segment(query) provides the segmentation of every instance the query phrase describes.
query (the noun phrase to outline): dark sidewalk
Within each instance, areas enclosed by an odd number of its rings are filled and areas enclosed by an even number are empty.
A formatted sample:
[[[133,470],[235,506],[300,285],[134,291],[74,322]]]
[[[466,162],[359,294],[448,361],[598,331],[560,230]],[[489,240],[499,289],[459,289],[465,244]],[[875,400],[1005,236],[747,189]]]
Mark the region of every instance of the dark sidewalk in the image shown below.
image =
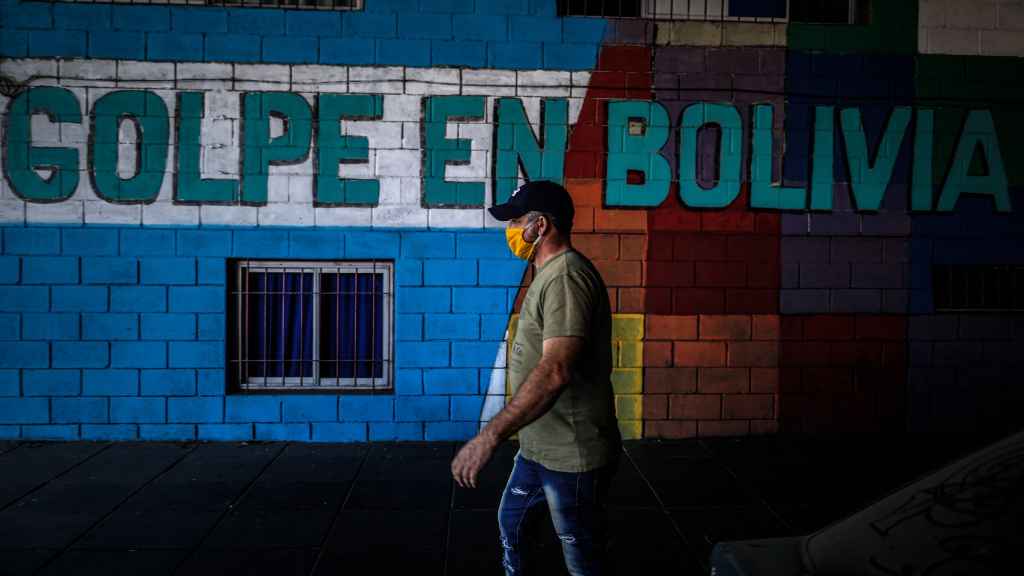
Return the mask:
[[[517,446],[506,443],[483,472],[480,489],[468,490],[454,486],[448,467],[458,443],[379,443],[368,445],[257,443],[82,443],[0,442],[0,574],[452,574],[502,574],[495,512]],[[980,440],[906,436],[780,437],[628,442],[611,494],[611,550],[620,574],[704,574],[713,541],[794,535],[812,532],[872,502],[917,477],[983,445]],[[564,574],[559,545],[546,518],[538,517],[533,559],[545,566],[541,574]]]

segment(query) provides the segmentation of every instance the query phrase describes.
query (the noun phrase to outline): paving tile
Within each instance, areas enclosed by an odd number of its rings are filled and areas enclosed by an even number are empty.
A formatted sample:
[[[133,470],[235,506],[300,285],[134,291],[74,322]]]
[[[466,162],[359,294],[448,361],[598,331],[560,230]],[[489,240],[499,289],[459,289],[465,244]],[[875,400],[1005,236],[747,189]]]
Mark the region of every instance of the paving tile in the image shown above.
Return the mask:
[[[616,507],[658,508],[659,506],[654,493],[631,459],[623,455],[609,490],[608,499],[608,507]]]
[[[712,548],[715,543],[723,541],[779,537],[797,535],[788,529],[766,508],[762,506],[745,508],[723,508],[679,509],[671,510],[670,514],[698,558],[703,564],[707,563]]]
[[[501,561],[502,553],[497,517],[497,508],[492,509],[452,510],[449,531],[449,541],[447,551],[447,576],[497,576],[504,575]]]
[[[0,514],[0,548],[64,548],[117,506],[132,493],[158,475],[168,466],[187,452],[187,448],[172,444],[114,444],[64,475],[50,482],[37,491],[15,503]]]
[[[4,470],[4,478],[0,485],[0,509],[5,508],[28,492],[88,458],[106,446],[104,444],[82,443],[24,443],[17,449],[0,454],[0,469]]]
[[[188,554],[188,550],[87,550],[73,549],[65,552],[50,562],[38,573],[42,576],[60,576],[71,574],[82,573],[82,567],[88,567],[88,573],[115,576],[134,576],[142,574],[149,576],[171,576],[174,572],[175,568]]]
[[[33,574],[50,559],[57,554],[60,550],[44,549],[16,549],[12,550],[0,550],[0,556],[3,560],[2,566],[0,566],[0,573],[4,576],[28,576]]]
[[[622,444],[624,449],[634,461],[645,460],[652,460],[660,461],[668,459],[705,459],[712,456],[706,446],[696,439],[688,439],[686,440],[662,440],[626,441]]]
[[[328,574],[347,573],[502,574],[496,510],[519,445],[505,442],[482,472],[478,489],[455,488],[450,476],[450,462],[459,444],[410,442],[363,445],[251,443],[198,444],[140,443],[112,444],[29,442],[0,453],[0,496],[10,503],[0,511],[0,574],[163,574],[176,570],[178,574]],[[815,437],[779,435],[758,438],[628,441],[609,496],[609,551],[617,573],[707,574],[707,557],[714,543],[725,540],[801,535],[835,522],[921,476],[981,447],[980,439],[897,436]],[[561,547],[545,507],[525,520],[524,567],[546,575],[566,574]]]
[[[676,458],[669,458],[656,463],[650,461],[638,460],[637,465],[639,470],[648,480],[663,504],[667,507],[699,507],[733,505],[741,505],[750,500],[731,474],[719,464],[710,459]]]
[[[337,445],[291,444],[264,472],[232,510],[224,516],[210,535],[202,544],[204,548],[261,548],[272,547],[305,548],[318,547],[324,539],[348,492],[367,450],[364,445]]]
[[[285,576],[309,574],[313,568],[317,555],[317,549],[279,549],[220,550],[214,549],[199,549],[179,568],[176,574],[185,575],[210,574],[248,576]]]
[[[258,478],[235,508],[236,511],[250,508],[269,509],[319,509],[328,504],[335,505],[340,504],[357,473],[367,450],[363,445],[328,445],[290,444]]]
[[[415,445],[403,443],[373,446],[351,492],[346,509],[435,510],[447,510],[450,505],[454,483],[451,478],[450,467],[454,446],[450,444],[431,445],[427,444]]]
[[[293,547],[298,548],[319,546],[326,536],[337,513],[341,498],[338,502],[332,502],[318,509],[307,508],[290,510],[284,509],[275,509],[249,508],[233,511],[222,518],[208,538],[203,541],[202,548],[212,548]]]
[[[155,481],[136,494],[80,540],[75,546],[82,548],[159,548],[189,548],[198,544],[233,501],[240,496],[266,466],[282,450],[282,445],[266,444],[203,444]]]
[[[611,573],[622,574],[677,574],[681,575],[706,574],[706,571],[698,571],[699,564],[688,547],[684,543],[674,529],[668,516],[661,510],[613,510],[609,514],[609,556],[615,570]]]
[[[441,509],[405,510],[343,510],[325,544],[314,574],[323,575],[372,573],[377,574],[443,574],[445,545],[448,511]]]

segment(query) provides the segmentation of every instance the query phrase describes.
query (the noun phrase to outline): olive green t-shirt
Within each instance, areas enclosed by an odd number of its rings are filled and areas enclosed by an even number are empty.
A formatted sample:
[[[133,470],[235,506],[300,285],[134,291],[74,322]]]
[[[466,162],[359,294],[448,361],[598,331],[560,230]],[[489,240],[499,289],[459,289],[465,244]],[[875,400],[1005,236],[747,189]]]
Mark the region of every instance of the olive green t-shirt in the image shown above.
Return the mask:
[[[548,412],[519,431],[520,455],[550,469],[563,472],[585,472],[612,462],[621,450],[621,438],[615,415],[613,391],[610,376],[612,368],[611,332],[611,316],[607,290],[599,273],[590,261],[580,253],[570,249],[552,258],[537,270],[524,298],[509,359],[510,386],[513,395],[541,359],[543,340],[554,337],[575,336],[585,339],[584,348],[575,365],[571,367],[571,379]]]

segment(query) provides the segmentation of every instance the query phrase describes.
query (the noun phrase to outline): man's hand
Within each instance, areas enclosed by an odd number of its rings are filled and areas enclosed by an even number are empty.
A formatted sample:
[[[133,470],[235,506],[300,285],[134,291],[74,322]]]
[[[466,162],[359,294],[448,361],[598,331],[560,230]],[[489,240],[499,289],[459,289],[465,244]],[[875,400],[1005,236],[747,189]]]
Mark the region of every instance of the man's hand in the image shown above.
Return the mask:
[[[475,488],[478,474],[490,459],[496,447],[494,440],[483,434],[478,434],[461,448],[452,462],[451,469],[453,477],[459,486]]]

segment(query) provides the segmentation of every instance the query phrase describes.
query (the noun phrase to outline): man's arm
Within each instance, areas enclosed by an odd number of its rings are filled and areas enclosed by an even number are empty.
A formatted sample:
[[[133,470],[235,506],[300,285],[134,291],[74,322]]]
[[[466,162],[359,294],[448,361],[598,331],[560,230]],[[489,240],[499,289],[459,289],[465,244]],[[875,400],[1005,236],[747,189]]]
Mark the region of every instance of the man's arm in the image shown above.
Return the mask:
[[[475,438],[462,447],[452,463],[452,475],[461,486],[475,487],[477,474],[490,458],[498,444],[547,412],[570,381],[572,367],[578,358],[584,346],[584,339],[575,336],[549,338],[544,340],[541,359],[508,403]]]
[[[584,343],[583,338],[572,336],[544,339],[541,359],[508,403],[489,423],[479,434],[488,436],[494,444],[498,444],[548,411],[570,380],[572,367],[582,350]]]

